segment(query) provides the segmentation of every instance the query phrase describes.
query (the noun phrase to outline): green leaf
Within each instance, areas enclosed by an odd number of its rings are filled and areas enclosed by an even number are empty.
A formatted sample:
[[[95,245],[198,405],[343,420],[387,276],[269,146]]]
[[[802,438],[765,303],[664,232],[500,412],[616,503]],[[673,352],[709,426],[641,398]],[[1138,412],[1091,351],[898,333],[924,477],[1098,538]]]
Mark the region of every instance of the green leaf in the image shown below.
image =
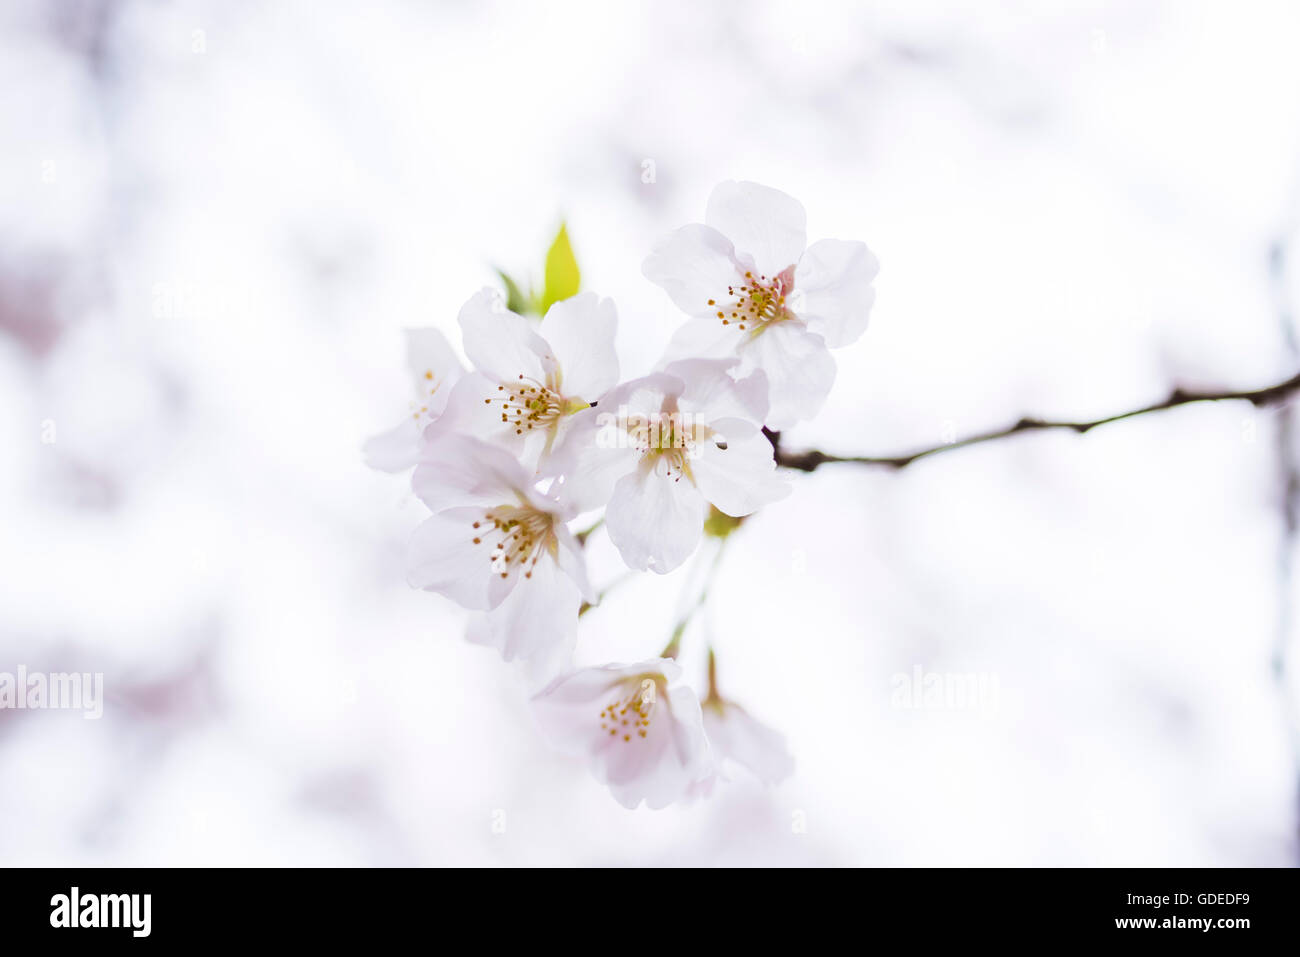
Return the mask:
[[[509,311],[522,315],[528,311],[529,303],[516,282],[506,273],[499,268],[495,270],[505,286],[507,297],[506,306]]]
[[[566,227],[562,224],[546,256],[544,290],[539,310],[543,316],[553,303],[569,298],[577,294],[580,284],[580,271],[569,240]]]

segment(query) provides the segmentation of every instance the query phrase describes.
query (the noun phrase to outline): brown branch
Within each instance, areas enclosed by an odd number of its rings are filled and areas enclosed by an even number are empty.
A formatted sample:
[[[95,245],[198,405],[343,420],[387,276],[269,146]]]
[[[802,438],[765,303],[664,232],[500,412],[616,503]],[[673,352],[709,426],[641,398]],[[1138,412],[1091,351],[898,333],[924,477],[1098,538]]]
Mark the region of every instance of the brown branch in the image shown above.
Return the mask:
[[[781,433],[763,429],[773,446],[777,465],[810,473],[822,465],[840,463],[881,466],[900,469],[920,459],[943,452],[1001,439],[1025,432],[1048,430],[1070,430],[1081,434],[1099,426],[1192,403],[1209,401],[1246,400],[1256,407],[1272,406],[1300,390],[1300,372],[1283,382],[1257,390],[1204,392],[1175,389],[1164,401],[1103,418],[1089,421],[1064,421],[1023,418],[1009,427],[983,432],[949,443],[896,456],[846,456],[830,454],[815,450],[795,452],[781,448]]]

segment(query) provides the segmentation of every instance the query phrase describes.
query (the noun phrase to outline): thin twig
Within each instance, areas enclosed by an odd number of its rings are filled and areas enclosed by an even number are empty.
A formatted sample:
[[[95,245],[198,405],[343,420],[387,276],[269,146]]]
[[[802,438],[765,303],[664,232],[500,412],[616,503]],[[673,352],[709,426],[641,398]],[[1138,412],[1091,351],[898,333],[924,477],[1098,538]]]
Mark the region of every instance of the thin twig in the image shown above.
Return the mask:
[[[794,452],[781,447],[781,433],[765,429],[764,433],[773,444],[777,465],[810,473],[825,464],[858,464],[901,469],[920,459],[948,451],[1005,438],[1024,432],[1051,430],[1069,430],[1082,434],[1102,425],[1198,402],[1234,400],[1245,400],[1257,407],[1273,405],[1300,391],[1300,372],[1283,382],[1256,390],[1199,392],[1177,388],[1163,401],[1099,419],[1084,421],[1070,421],[1023,418],[1011,426],[979,433],[959,440],[905,454],[890,456],[849,456],[830,454],[817,450]]]

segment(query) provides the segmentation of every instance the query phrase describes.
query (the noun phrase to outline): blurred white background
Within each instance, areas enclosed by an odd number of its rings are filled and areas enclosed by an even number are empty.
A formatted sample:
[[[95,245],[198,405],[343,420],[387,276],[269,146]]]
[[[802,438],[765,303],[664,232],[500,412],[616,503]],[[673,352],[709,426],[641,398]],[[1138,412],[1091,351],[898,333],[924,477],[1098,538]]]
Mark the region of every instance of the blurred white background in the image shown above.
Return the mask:
[[[786,435],[787,446],[850,453],[897,453],[1030,415],[1096,417],[1163,398],[1172,387],[1251,388],[1287,378],[1299,363],[1284,330],[1300,284],[1285,255],[1300,239],[1300,15],[1290,3],[743,3],[197,2],[8,0],[0,11],[0,671],[103,671],[108,701],[98,723],[67,712],[0,711],[0,862],[7,864],[815,864],[1281,865],[1297,861],[1297,586],[1284,516],[1290,412],[1206,403],[1078,434],[1034,434],[929,458],[900,472],[828,465],[742,529],[721,570],[705,625],[718,649],[723,690],[787,736],[798,770],[774,790],[740,779],[694,807],[626,812],[575,762],[547,751],[530,722],[521,674],[463,640],[461,612],[404,584],[404,539],[422,512],[402,479],[365,470],[359,446],[407,410],[401,329],[431,324],[453,333],[458,306],[502,267],[535,276],[553,230],[566,219],[588,288],[618,301],[624,374],[646,372],[681,317],[639,267],[655,238],[701,216],[712,184],[733,177],[778,186],[805,203],[811,236],[866,240],[883,261],[871,328],[839,358],[839,381],[821,418]],[[665,644],[682,577],[642,576],[582,620],[583,661],[646,658]],[[996,706],[948,711],[892,708],[892,676],[923,671],[996,676]],[[607,540],[594,536],[602,581],[616,574]],[[684,660],[698,679],[700,631]],[[1273,660],[1286,647],[1293,669],[1279,678]]]

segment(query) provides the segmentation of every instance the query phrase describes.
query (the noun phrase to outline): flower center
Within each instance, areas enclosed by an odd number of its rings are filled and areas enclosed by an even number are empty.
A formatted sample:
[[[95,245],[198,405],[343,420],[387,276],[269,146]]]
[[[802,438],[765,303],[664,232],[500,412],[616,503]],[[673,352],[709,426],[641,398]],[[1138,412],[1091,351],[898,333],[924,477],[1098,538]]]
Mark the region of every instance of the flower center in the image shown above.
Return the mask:
[[[656,680],[647,675],[639,680],[633,679],[621,686],[625,691],[634,681],[637,687],[626,697],[618,698],[600,712],[601,729],[613,738],[621,735],[623,742],[630,742],[634,732],[638,738],[645,738],[656,709],[658,694]]]
[[[515,434],[520,435],[535,429],[548,430],[562,417],[585,407],[585,403],[575,403],[561,395],[555,386],[526,377],[521,374],[517,385],[507,386],[503,384],[498,386],[499,397],[483,399],[488,406],[495,404],[500,408],[501,422],[514,428]]]
[[[550,550],[555,542],[552,513],[528,506],[503,505],[487,511],[482,519],[473,523],[476,534],[473,540],[474,545],[490,544],[489,559],[493,571],[504,579],[522,570],[525,578],[531,578],[533,569],[544,550]]]
[[[662,468],[665,475],[679,480],[683,474],[690,475],[689,462],[698,455],[697,445],[713,437],[713,429],[697,421],[693,415],[672,409],[660,411],[646,416],[629,416],[626,427],[633,446],[642,453],[642,461],[654,468]]]
[[[787,297],[794,287],[794,273],[793,266],[770,278],[764,275],[754,277],[752,272],[745,272],[743,280],[727,287],[727,294],[724,300],[708,299],[708,305],[716,310],[715,315],[726,326],[736,324],[741,331],[749,329],[756,333],[763,330],[768,324],[792,317],[786,306]]]

